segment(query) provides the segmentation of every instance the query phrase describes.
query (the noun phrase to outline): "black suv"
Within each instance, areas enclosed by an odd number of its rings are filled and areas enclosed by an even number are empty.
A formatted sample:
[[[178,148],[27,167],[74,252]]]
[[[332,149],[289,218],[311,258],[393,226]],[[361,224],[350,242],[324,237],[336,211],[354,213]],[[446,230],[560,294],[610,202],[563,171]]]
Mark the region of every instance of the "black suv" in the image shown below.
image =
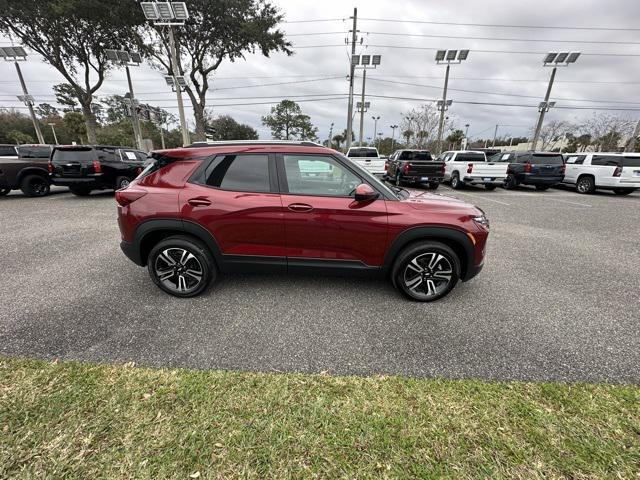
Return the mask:
[[[421,184],[426,184],[432,189],[436,189],[444,178],[445,162],[433,159],[429,151],[425,150],[418,150],[404,149],[396,151],[392,154],[386,164],[386,172],[384,178],[395,183],[398,187],[406,182]]]
[[[51,155],[52,145],[38,144],[36,145],[21,145],[17,147],[11,146],[1,146],[0,151],[5,154],[0,156],[0,195],[7,195],[11,190],[20,189],[25,196],[34,197],[47,195],[50,190],[50,183],[47,164]]]
[[[564,159],[560,153],[550,152],[537,152],[530,151],[526,152],[505,152],[501,154],[497,154],[492,157],[492,161],[509,163],[507,170],[507,176],[504,181],[504,188],[509,189],[513,189],[520,185],[532,185],[538,190],[542,191],[562,182],[564,178],[565,168]]]
[[[51,156],[49,168],[51,181],[55,185],[68,186],[72,193],[79,196],[88,196],[92,190],[111,189],[116,190],[126,187],[142,170],[147,157],[146,153],[125,147],[93,145],[84,145],[80,146],[60,146],[55,148]]]

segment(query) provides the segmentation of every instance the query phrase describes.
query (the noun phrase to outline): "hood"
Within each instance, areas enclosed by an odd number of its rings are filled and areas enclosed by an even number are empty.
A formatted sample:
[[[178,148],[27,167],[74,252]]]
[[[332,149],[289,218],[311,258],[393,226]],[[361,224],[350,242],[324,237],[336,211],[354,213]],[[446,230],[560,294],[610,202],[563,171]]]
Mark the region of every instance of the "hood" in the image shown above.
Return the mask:
[[[457,198],[440,194],[428,192],[412,191],[410,197],[400,201],[418,210],[427,209],[432,210],[436,209],[444,211],[451,211],[462,212],[472,214],[482,213],[482,210],[471,204]]]

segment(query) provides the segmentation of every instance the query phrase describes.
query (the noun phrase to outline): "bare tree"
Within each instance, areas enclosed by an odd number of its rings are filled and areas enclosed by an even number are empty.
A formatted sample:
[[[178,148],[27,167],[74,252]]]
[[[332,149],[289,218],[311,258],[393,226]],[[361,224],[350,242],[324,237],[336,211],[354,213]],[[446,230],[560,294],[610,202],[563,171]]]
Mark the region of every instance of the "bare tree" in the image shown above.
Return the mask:
[[[616,151],[620,149],[619,144],[622,139],[631,135],[635,125],[635,121],[627,117],[598,112],[593,114],[591,118],[579,125],[578,129],[582,136],[589,136],[595,151]]]
[[[562,145],[562,140],[569,134],[575,130],[575,126],[569,122],[565,121],[553,120],[554,121],[547,122],[541,130],[540,134],[541,150],[549,150],[561,147]]]
[[[424,104],[414,109],[403,115],[404,118],[401,125],[402,132],[411,132],[410,136],[403,135],[407,140],[408,147],[425,148],[430,141],[434,140],[437,135],[439,118],[439,113],[434,104]],[[410,146],[412,136],[414,141]]]

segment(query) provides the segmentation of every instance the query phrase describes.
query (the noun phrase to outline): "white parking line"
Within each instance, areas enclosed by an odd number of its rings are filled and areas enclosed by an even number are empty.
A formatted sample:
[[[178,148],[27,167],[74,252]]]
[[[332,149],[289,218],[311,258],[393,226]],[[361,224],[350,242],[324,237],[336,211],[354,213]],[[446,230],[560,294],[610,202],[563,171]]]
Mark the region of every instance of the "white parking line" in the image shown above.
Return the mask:
[[[458,191],[460,190],[447,189],[455,195],[460,194],[469,196],[475,198],[477,198],[490,201],[496,203],[507,206],[510,206],[510,204],[505,202],[500,201],[487,197],[489,196],[474,195],[466,192]]]

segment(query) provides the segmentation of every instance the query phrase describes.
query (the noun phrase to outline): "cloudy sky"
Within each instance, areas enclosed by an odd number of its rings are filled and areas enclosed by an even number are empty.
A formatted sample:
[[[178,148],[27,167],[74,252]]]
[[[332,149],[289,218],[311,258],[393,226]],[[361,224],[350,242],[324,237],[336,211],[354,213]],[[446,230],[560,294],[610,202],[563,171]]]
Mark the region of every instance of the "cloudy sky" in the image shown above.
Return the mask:
[[[271,105],[288,96],[297,101],[319,129],[321,138],[326,139],[332,121],[335,134],[346,128],[349,59],[350,49],[345,43],[354,7],[358,7],[358,29],[363,42],[356,53],[382,54],[382,66],[367,73],[367,99],[372,105],[365,118],[365,137],[374,136],[372,115],[381,116],[377,130],[391,135],[390,125],[400,123],[404,112],[427,101],[441,96],[445,67],[434,64],[435,49],[471,49],[468,60],[451,68],[449,99],[454,100],[449,114],[462,129],[468,122],[470,138],[490,138],[497,123],[499,136],[527,136],[537,118],[537,104],[544,96],[551,69],[542,67],[543,51],[583,51],[577,63],[558,70],[552,96],[558,106],[546,118],[573,120],[592,116],[593,107],[637,110],[608,112],[640,119],[640,2],[636,0],[541,0],[533,1],[481,0],[436,1],[432,0],[373,0],[350,3],[342,1],[272,0],[283,12],[287,21],[281,26],[294,44],[295,55],[289,57],[280,53],[269,58],[249,54],[244,61],[223,63],[216,74],[208,100],[215,114],[227,114],[258,129],[261,138],[270,138],[269,130],[261,125],[260,117],[268,112]],[[134,87],[139,100],[177,112],[175,96],[166,85],[160,72],[144,66],[133,70]],[[35,102],[56,103],[51,86],[63,81],[60,75],[34,54],[21,67]],[[0,107],[20,106],[14,96],[21,93],[13,65],[4,62],[0,66]],[[112,71],[99,96],[125,93],[126,81],[123,71]],[[357,72],[356,94],[361,90],[361,76]],[[299,20],[328,20],[306,22]]]

